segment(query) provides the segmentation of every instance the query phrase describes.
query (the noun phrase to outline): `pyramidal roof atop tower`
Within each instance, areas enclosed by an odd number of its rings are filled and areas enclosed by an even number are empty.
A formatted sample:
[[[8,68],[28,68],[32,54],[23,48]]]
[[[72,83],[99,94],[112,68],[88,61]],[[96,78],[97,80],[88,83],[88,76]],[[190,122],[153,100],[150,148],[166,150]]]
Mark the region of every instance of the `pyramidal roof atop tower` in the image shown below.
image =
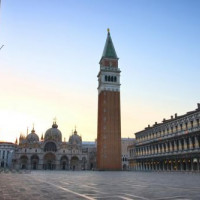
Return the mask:
[[[110,31],[111,30],[107,29],[107,37],[103,52],[102,57],[101,59],[105,58],[109,58],[118,59],[113,43],[111,38]]]

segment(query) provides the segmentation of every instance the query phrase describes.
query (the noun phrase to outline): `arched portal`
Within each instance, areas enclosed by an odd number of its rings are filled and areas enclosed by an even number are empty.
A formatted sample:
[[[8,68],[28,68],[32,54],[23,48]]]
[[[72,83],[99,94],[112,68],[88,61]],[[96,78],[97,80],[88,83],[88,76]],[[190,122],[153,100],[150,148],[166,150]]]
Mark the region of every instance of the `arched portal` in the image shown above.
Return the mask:
[[[20,161],[21,169],[28,169],[28,157],[24,155],[20,157]]]
[[[39,157],[37,155],[33,155],[32,157],[31,155],[31,168],[34,170],[38,169],[39,161]]]
[[[57,150],[56,144],[53,142],[47,142],[44,147],[44,151],[47,152],[47,151],[56,152]]]
[[[49,153],[45,154],[43,161],[44,160],[43,168],[46,170],[54,170],[56,167],[56,156],[52,153]]]
[[[79,160],[77,156],[73,156],[71,159],[70,167],[73,171],[79,169],[80,168],[79,165]]]
[[[64,170],[68,170],[69,168],[69,161],[67,156],[62,156],[60,162],[60,169]]]

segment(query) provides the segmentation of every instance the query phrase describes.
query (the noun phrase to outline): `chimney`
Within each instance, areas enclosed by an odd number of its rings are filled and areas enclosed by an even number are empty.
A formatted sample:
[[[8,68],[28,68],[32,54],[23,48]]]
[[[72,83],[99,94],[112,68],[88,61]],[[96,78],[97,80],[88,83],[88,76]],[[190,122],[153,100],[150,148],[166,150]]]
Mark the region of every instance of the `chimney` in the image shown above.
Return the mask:
[[[171,119],[173,119],[173,116],[171,116]]]
[[[177,118],[177,113],[175,113],[175,118]]]
[[[165,120],[167,119],[163,118],[163,122],[167,121]]]
[[[199,111],[200,107],[200,103],[197,103],[197,108]]]

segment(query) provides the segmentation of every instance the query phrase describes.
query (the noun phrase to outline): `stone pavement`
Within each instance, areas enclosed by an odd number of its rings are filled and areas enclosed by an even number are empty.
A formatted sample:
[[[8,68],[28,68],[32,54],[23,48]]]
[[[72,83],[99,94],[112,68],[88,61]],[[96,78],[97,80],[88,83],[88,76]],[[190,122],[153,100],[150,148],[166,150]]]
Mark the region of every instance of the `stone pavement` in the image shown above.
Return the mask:
[[[62,200],[67,199],[71,200],[82,199],[90,199],[88,200],[99,199],[117,200],[121,199],[130,200],[130,199],[139,200],[196,200],[200,199],[200,174],[169,172],[162,173],[154,172],[106,172],[84,171],[33,171],[18,174],[20,173],[0,173],[0,200],[48,200]]]

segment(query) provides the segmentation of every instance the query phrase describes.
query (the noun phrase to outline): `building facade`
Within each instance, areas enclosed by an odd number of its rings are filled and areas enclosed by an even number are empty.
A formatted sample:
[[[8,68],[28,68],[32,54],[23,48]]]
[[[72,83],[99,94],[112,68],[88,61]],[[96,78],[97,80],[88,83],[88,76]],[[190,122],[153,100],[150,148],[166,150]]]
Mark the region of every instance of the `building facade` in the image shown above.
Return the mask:
[[[124,170],[128,170],[130,169],[129,162],[129,147],[133,145],[135,143],[135,139],[133,138],[122,138],[121,141],[121,152],[122,168]]]
[[[134,169],[139,170],[148,170],[175,171],[198,171],[199,173],[200,167],[200,103],[196,110],[188,112],[181,116],[176,115],[170,119],[163,119],[162,123],[155,123],[152,127],[148,126],[145,130],[135,133],[137,143],[136,144],[135,152],[136,156],[135,159],[137,163]]]
[[[95,143],[89,145],[82,143],[82,138],[78,134],[76,130],[73,133],[69,138],[68,142],[62,140],[62,132],[58,129],[58,125],[54,122],[51,128],[47,130],[43,138],[40,140],[34,129],[25,137],[20,135],[19,144],[17,146],[13,160],[13,166],[15,169],[52,170],[88,170],[94,168],[96,165],[96,160],[90,155],[95,155],[96,153],[94,149],[97,147]]]
[[[109,30],[108,31],[107,38],[104,49],[103,54],[100,61],[100,70],[98,76],[98,83],[99,81],[98,90],[98,111],[97,150],[97,166],[98,170],[121,170],[121,127],[120,104],[120,70],[118,66],[118,59],[111,37]]]
[[[12,168],[12,160],[15,153],[16,148],[16,144],[9,142],[0,142],[0,168]]]

